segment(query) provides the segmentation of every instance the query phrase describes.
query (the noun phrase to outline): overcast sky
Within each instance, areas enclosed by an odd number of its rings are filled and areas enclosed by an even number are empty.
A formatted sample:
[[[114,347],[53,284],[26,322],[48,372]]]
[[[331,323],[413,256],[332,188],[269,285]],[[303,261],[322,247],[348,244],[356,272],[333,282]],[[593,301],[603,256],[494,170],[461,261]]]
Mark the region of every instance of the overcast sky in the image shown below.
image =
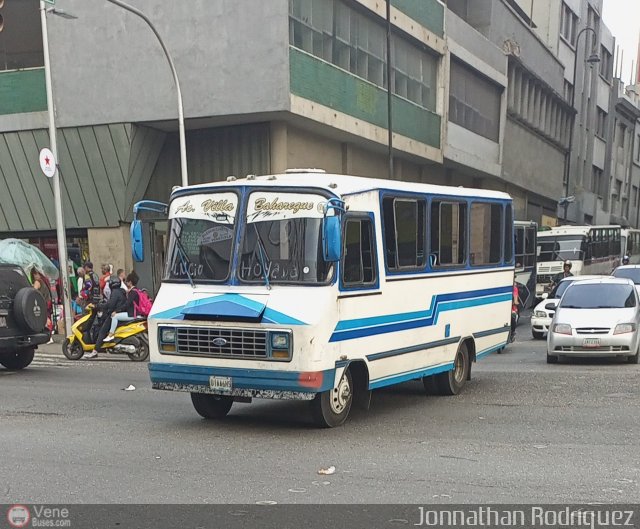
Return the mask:
[[[637,61],[638,39],[640,31],[640,0],[603,0],[603,17],[604,23],[608,26],[616,40],[616,45],[620,45],[620,48],[624,50],[622,78],[625,83],[629,85],[631,73],[631,65],[632,61]]]

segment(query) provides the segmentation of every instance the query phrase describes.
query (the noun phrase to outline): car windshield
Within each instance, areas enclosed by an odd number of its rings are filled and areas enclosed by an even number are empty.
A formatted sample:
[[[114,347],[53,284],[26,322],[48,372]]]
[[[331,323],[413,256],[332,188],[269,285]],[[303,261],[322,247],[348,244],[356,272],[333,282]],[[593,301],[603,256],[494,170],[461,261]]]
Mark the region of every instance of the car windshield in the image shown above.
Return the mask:
[[[628,308],[636,305],[634,288],[630,285],[624,284],[596,283],[598,284],[583,284],[577,283],[567,290],[560,303],[561,308],[589,309],[600,308]]]
[[[566,235],[562,236],[538,236],[538,262],[551,261],[576,260],[582,260],[586,247],[586,238],[578,235]]]
[[[319,195],[292,193],[255,192],[249,196],[247,207],[247,220],[243,237],[238,272],[240,280],[245,282],[276,283],[325,283],[331,279],[334,267],[323,259],[322,242],[322,228],[326,198]]]
[[[549,299],[560,299],[567,288],[574,280],[563,280],[558,283],[553,289],[549,295]]]
[[[618,268],[611,274],[615,277],[631,279],[635,284],[640,284],[640,268]]]
[[[193,195],[176,199],[172,202],[170,209],[168,256],[164,279],[176,281],[195,282],[224,281],[228,279],[232,260],[232,253],[236,213],[239,199],[235,193],[224,193]]]

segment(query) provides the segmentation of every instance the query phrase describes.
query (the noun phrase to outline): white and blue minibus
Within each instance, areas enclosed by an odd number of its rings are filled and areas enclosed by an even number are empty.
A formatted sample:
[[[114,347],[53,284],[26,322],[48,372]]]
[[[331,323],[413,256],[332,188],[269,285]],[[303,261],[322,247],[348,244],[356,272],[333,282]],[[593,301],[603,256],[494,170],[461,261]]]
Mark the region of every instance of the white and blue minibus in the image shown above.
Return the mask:
[[[154,389],[189,392],[196,411],[205,418],[224,418],[234,402],[250,402],[252,398],[307,399],[316,422],[324,428],[344,423],[353,404],[368,407],[371,390],[414,380],[422,380],[427,392],[448,395],[459,393],[471,375],[472,363],[505,347],[509,335],[514,279],[513,203],[507,194],[493,191],[393,181],[324,173],[318,170],[289,170],[284,174],[256,176],[173,189],[168,207],[168,237],[164,277],[148,321],[150,346],[149,374]],[[131,229],[134,256],[144,253],[141,223],[137,215]],[[138,203],[135,212],[145,210],[145,203]]]

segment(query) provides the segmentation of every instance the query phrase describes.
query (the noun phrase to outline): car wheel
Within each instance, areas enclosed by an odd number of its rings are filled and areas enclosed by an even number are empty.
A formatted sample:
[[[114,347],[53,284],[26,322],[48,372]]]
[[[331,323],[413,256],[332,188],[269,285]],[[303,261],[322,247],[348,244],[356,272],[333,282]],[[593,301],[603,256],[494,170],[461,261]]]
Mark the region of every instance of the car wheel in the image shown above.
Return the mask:
[[[24,287],[17,292],[14,299],[13,306],[14,317],[20,326],[26,331],[30,333],[41,333],[45,328],[47,320],[47,308],[45,300],[39,292],[31,287]]]
[[[547,353],[546,359],[548,364],[557,364],[559,359],[559,357],[557,356],[550,355]]]
[[[532,337],[539,340],[544,338],[544,332],[540,332],[532,329]]]
[[[204,418],[216,420],[223,419],[229,412],[233,403],[233,398],[229,396],[225,396],[199,393],[191,393],[191,398],[195,411]]]
[[[468,377],[470,368],[470,360],[466,343],[462,343],[459,347],[454,360],[454,367],[452,370],[434,375],[437,391],[439,395],[448,396],[457,395],[463,388]]]
[[[353,401],[353,386],[352,377],[349,369],[346,369],[343,374],[336,388],[317,394],[313,401],[311,401],[314,420],[317,426],[324,428],[328,428],[340,426],[345,422],[349,414]]]
[[[14,352],[4,353],[0,354],[0,363],[9,370],[17,371],[25,368],[31,364],[34,358],[35,352],[35,348],[28,348],[26,349],[21,349]]]
[[[640,351],[637,351],[635,355],[627,357],[627,362],[630,364],[637,364],[639,363],[639,359]]]

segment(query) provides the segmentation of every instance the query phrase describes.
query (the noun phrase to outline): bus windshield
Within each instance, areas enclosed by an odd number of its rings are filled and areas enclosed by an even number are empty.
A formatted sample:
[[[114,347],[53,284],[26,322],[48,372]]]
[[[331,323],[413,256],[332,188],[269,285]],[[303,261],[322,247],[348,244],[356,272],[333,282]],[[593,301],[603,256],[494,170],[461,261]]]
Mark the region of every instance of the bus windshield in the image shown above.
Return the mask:
[[[577,235],[562,235],[558,236],[538,237],[538,262],[570,260],[583,260],[586,248],[586,237]]]
[[[331,279],[334,267],[323,259],[322,240],[323,207],[327,199],[318,195],[291,193],[254,192],[249,197],[247,207],[247,219],[242,240],[238,272],[239,278],[242,282],[279,283],[326,283]]]
[[[174,200],[171,205],[169,215],[169,233],[168,256],[165,272],[165,280],[175,280],[195,282],[225,281],[229,278],[231,265],[236,213],[238,206],[238,196],[233,192],[202,195],[194,195]]]

